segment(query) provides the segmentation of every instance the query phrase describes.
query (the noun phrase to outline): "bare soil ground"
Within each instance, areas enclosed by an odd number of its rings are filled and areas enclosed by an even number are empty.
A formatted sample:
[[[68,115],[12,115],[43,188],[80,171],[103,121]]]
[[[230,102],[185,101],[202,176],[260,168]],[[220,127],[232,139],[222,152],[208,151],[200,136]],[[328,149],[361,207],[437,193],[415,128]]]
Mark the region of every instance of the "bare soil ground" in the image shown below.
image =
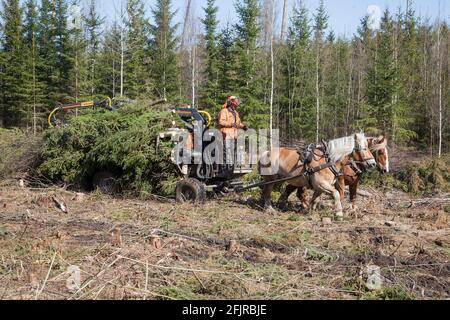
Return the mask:
[[[374,197],[359,199],[359,210],[351,214],[346,221],[324,225],[322,218],[332,213],[329,209],[303,214],[294,211],[273,213],[261,211],[247,204],[247,199],[234,197],[211,201],[203,205],[177,204],[169,200],[142,201],[134,199],[116,199],[95,193],[80,196],[60,189],[29,189],[9,186],[0,188],[0,299],[446,299],[450,297],[450,215],[443,210],[449,205],[450,194],[430,199],[414,199],[402,192],[369,190]],[[367,269],[371,264],[380,267],[383,285],[381,290],[371,291],[366,287]],[[67,205],[67,214],[58,209],[54,200],[55,196]],[[80,271],[80,283],[71,280],[78,267]],[[231,240],[238,241],[228,249]]]

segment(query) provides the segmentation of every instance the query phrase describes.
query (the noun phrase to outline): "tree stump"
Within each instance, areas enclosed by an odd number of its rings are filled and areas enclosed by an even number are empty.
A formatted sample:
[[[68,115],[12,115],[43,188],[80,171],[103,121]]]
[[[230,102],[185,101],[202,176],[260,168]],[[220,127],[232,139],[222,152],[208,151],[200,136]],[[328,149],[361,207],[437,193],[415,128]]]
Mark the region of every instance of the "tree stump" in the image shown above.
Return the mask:
[[[149,242],[152,247],[156,249],[161,249],[162,247],[162,242],[160,237],[156,235],[153,235],[149,237]]]
[[[83,193],[76,193],[76,194],[74,198],[75,201],[78,202],[84,202],[85,200],[85,194]]]
[[[111,230],[111,241],[113,245],[118,246],[122,246],[123,242],[122,243],[121,230],[117,227],[115,227],[115,228]]]
[[[227,246],[226,248],[228,252],[234,254],[232,253],[236,253],[239,249],[239,243],[237,241],[233,240],[231,240]]]

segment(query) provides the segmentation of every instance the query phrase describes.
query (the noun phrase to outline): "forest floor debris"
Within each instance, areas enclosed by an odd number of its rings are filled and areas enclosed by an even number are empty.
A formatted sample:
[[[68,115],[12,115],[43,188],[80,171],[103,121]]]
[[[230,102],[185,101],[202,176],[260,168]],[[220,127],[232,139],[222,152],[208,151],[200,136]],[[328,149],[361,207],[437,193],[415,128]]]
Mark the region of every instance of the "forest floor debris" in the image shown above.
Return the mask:
[[[323,212],[300,214],[293,211],[267,213],[242,205],[243,201],[233,197],[210,201],[203,206],[131,199],[116,199],[96,193],[84,194],[81,202],[77,196],[64,190],[28,189],[13,186],[3,188],[0,197],[0,299],[358,299],[425,299],[450,298],[450,215],[444,211],[446,195],[425,200],[413,199],[403,192],[387,192],[385,202],[375,198],[359,198],[358,205],[360,209],[357,220],[353,217],[342,223],[323,223]],[[64,215],[51,201],[55,195],[64,196],[70,213]],[[409,202],[424,204],[410,207],[389,205]],[[371,290],[367,283],[376,283],[381,282],[381,290]],[[372,272],[379,269],[379,279]],[[388,227],[385,222],[394,222]]]

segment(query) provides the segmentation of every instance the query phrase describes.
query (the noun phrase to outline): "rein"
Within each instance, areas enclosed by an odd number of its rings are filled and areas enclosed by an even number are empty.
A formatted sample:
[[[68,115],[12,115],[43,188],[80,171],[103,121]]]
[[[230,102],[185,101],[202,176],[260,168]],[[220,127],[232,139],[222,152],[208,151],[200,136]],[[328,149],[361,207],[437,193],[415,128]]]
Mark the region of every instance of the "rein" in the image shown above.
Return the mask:
[[[323,142],[323,152],[316,144],[315,146],[311,145],[307,150],[312,153],[312,156],[315,161],[319,161],[325,159],[327,163],[312,168],[308,168],[308,164],[306,161],[303,163],[305,171],[300,174],[280,179],[279,180],[257,183],[242,187],[240,186],[235,189],[236,192],[240,193],[254,188],[267,186],[268,185],[273,185],[279,183],[288,182],[302,177],[306,177],[311,178],[312,175],[326,169],[330,169],[335,176],[335,177],[339,177],[343,175],[341,170],[336,167],[336,164],[331,161],[327,146],[325,142]],[[318,149],[324,153],[322,155],[318,155],[316,152]],[[354,149],[354,151],[362,151],[363,149],[359,147]],[[320,156],[319,160],[315,159]]]
[[[305,162],[306,173],[310,176],[321,171],[326,169],[330,169],[335,176],[336,177],[342,176],[342,171],[337,168],[335,163],[332,162],[325,142],[324,141],[322,142],[324,149],[322,154],[321,154],[319,159],[315,158],[320,156],[315,151],[320,150],[319,147],[314,148],[314,150],[312,150],[313,158],[315,161],[319,161],[325,159],[326,163],[313,168],[309,168],[307,164]]]
[[[358,177],[365,173],[368,170],[365,167],[366,159],[363,161],[356,161],[352,159],[351,159],[348,164],[345,165],[349,167],[356,173],[352,175],[346,174],[344,174],[344,176],[354,178],[354,177]],[[379,151],[378,149],[372,149],[374,148],[370,149],[370,150],[375,157],[375,159],[378,157]],[[359,148],[355,150],[362,151],[362,150],[363,149]],[[360,166],[364,167],[361,171]]]
[[[350,175],[344,175],[343,170],[339,170],[336,166],[336,164],[331,161],[326,142],[322,141],[324,149],[323,153],[318,160],[314,157],[319,157],[316,152],[319,148],[317,147],[310,151],[312,152],[314,160],[319,161],[325,158],[326,162],[327,163],[314,168],[309,168],[305,171],[310,175],[311,175],[321,171],[325,169],[330,169],[336,177],[346,176]],[[343,164],[343,167],[348,166],[355,172],[355,175],[350,177],[361,176],[366,170],[366,164],[369,159],[361,156],[364,159],[361,161],[357,161],[351,158],[351,157],[347,164]],[[360,153],[366,149],[359,145],[355,146],[354,150]],[[358,165],[364,166],[362,171]],[[306,162],[305,164],[306,168],[307,166]],[[378,150],[377,153],[378,156]]]

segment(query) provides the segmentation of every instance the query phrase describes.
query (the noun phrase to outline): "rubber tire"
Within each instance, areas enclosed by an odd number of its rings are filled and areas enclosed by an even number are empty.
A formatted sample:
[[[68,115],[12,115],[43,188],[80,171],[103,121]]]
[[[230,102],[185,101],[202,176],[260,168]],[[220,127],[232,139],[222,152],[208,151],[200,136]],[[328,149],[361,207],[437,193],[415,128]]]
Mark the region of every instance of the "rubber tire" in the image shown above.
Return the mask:
[[[176,201],[179,203],[185,203],[189,202],[194,203],[203,203],[206,199],[206,192],[205,187],[203,183],[196,179],[184,179],[177,183],[176,188]]]
[[[109,172],[105,171],[103,171],[95,174],[92,181],[93,186],[94,190],[98,189],[101,193],[108,194],[113,194],[117,192],[117,185],[113,174]]]

